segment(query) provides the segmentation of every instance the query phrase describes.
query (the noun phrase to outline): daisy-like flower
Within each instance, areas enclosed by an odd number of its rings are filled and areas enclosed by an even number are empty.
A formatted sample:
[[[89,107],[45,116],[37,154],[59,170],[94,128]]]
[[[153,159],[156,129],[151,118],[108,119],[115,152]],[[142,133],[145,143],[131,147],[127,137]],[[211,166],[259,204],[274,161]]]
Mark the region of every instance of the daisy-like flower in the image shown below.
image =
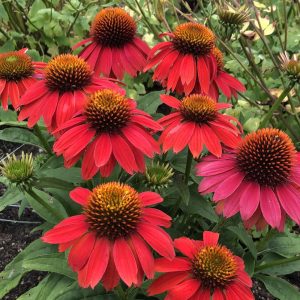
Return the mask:
[[[185,237],[179,238],[174,241],[175,248],[179,250],[184,256],[176,257],[171,262],[162,257],[155,260],[155,271],[165,273],[153,282],[148,289],[149,295],[154,295],[162,293],[166,291],[168,292],[166,299],[171,300],[235,300],[239,299],[248,300],[254,300],[254,297],[250,289],[252,285],[252,281],[244,269],[244,262],[240,257],[236,256],[227,248],[218,244],[219,234],[213,232],[205,231],[203,234],[203,241],[192,240]]]
[[[104,78],[99,79],[93,74],[89,65],[82,59],[74,55],[68,54],[64,54],[53,57],[45,67],[43,79],[36,83],[24,94],[19,103],[21,107],[21,111],[19,116],[19,120],[23,120],[28,119],[28,126],[31,127],[36,124],[42,116],[46,125],[51,132],[73,117],[77,113],[81,111],[87,99],[87,94],[99,89],[110,88],[118,91],[124,94],[124,91],[114,83]]]
[[[221,143],[234,149],[240,140],[240,130],[229,121],[239,122],[234,117],[220,114],[218,110],[230,107],[230,104],[222,103],[216,103],[215,100],[208,96],[197,94],[192,94],[186,97],[181,101],[169,95],[161,95],[161,101],[176,110],[172,113],[162,118],[158,121],[165,129],[160,137],[160,141],[163,146],[163,151],[165,152],[172,148],[175,153],[182,151],[188,144],[188,146],[194,158],[198,158],[204,146],[213,154],[219,157],[222,155],[222,148]]]
[[[70,196],[74,201],[81,205],[83,210],[82,214],[70,217],[62,221],[42,237],[43,242],[54,244],[59,244],[59,251],[61,252],[71,248],[68,259],[68,263],[74,271],[78,273],[79,286],[86,288],[90,286],[93,288],[101,281],[106,290],[110,290],[119,284],[120,277],[128,286],[141,284],[144,274],[149,278],[153,278],[154,272],[154,260],[151,248],[162,256],[172,260],[175,255],[171,237],[159,227],[170,227],[171,218],[160,210],[146,207],[163,201],[159,194],[152,192],[139,193],[128,185],[116,182],[110,182],[95,187],[92,191],[79,187],[70,192]]]
[[[8,100],[10,100],[15,110],[19,105],[19,100],[22,95],[37,81],[36,77],[38,77],[40,72],[39,68],[43,67],[44,63],[33,62],[30,57],[26,54],[27,48],[25,48],[18,51],[14,51],[0,54],[0,97],[2,104],[3,109],[6,110],[8,109]]]
[[[117,163],[127,172],[131,174],[135,172],[144,172],[145,168],[144,156],[153,157],[155,153],[160,153],[159,145],[145,128],[146,127],[156,131],[163,129],[160,125],[152,119],[150,115],[136,108],[136,102],[113,90],[105,89],[91,94],[82,114],[75,117],[58,129],[58,131],[65,131],[54,144],[54,150],[57,155],[63,154],[65,161],[65,166],[70,167],[83,156],[82,167],[82,175],[84,179],[91,179],[99,169],[101,174],[104,178],[110,175],[116,163]]]
[[[226,72],[224,70],[224,66],[223,55],[221,51],[216,47],[214,47],[212,51],[212,53],[216,60],[217,64],[217,71],[211,83],[209,91],[209,95],[215,99],[218,100],[219,96],[219,90],[221,90],[225,96],[229,99],[233,96],[237,99],[238,95],[237,96],[237,92],[244,92],[247,90],[246,89],[242,83],[238,80]]]
[[[197,23],[189,22],[177,26],[173,33],[166,33],[162,35],[169,35],[171,41],[158,43],[150,52],[148,58],[148,63],[144,70],[146,71],[157,65],[152,79],[158,81],[168,90],[175,91],[178,93],[188,95],[193,91],[199,93],[208,94],[211,79],[215,76],[217,70],[217,66],[215,58],[211,52],[215,45],[215,35],[210,29],[203,25]]]
[[[104,76],[122,79],[125,72],[134,77],[137,75],[137,72],[142,71],[146,63],[146,59],[150,49],[146,43],[136,36],[136,24],[134,20],[126,11],[121,8],[104,8],[96,16],[91,26],[90,33],[90,38],[84,40],[76,44],[72,49],[76,49],[82,45],[89,44],[80,52],[79,56],[85,59],[91,66],[98,76],[101,72]]]
[[[259,230],[267,223],[276,228],[282,231],[285,221],[285,216],[287,215],[298,224],[300,224],[300,158],[291,139],[283,132],[274,128],[267,128],[248,134],[232,152],[223,155],[219,160],[212,156],[208,156],[201,162],[197,165],[197,175],[204,177],[199,186],[199,192],[205,194],[214,192],[213,200],[218,203],[218,210],[223,212],[224,217],[230,217],[240,212],[242,220],[246,223],[247,227],[251,227],[256,224]]]
[[[281,63],[281,67],[286,73],[290,79],[296,83],[300,83],[300,63],[299,54],[293,54],[291,58],[290,58],[288,53],[285,51],[284,53],[280,53],[279,59]]]

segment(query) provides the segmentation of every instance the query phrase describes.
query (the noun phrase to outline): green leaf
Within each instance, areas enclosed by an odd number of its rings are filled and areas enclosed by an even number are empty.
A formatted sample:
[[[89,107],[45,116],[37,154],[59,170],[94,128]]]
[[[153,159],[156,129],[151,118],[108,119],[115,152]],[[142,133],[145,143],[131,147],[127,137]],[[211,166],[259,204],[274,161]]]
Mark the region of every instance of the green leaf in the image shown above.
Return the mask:
[[[26,198],[30,204],[33,209],[44,219],[50,223],[52,224],[56,224],[61,220],[67,217],[68,217],[68,215],[63,206],[57,199],[42,191],[36,189],[32,189],[37,195],[40,199],[40,202],[27,193],[26,194]],[[46,207],[48,206],[53,209],[51,209],[51,210]],[[53,211],[57,212],[54,215]]]
[[[27,144],[34,145],[43,148],[43,146],[41,145],[39,140],[33,133],[26,129],[19,128],[13,127],[15,128],[6,128],[2,130],[0,130],[0,140],[3,140],[16,143]]]
[[[163,91],[155,91],[147,94],[138,98],[137,100],[138,108],[150,114],[154,114],[156,111],[158,106],[162,103],[160,99],[160,95],[163,94]]]
[[[75,187],[74,186],[74,185],[68,181],[63,180],[58,178],[48,177],[39,177],[39,178],[35,183],[34,181],[34,186],[37,188],[50,188],[65,189],[70,190]]]
[[[12,289],[17,286],[23,275],[32,270],[24,268],[23,263],[27,258],[37,257],[49,253],[56,251],[56,246],[51,245],[43,243],[39,238],[38,240],[34,241],[15,257],[12,262],[10,262],[0,274],[0,299]]]
[[[17,121],[17,113],[14,111],[9,109],[6,111],[5,112],[1,106],[0,109],[0,121],[3,122],[13,121]]]
[[[289,283],[287,281],[277,277],[261,275],[257,275],[256,277],[261,281],[262,281],[269,292],[274,296],[281,300],[299,300],[300,298],[300,293],[298,289],[296,287]]]
[[[0,199],[0,211],[2,211],[7,206],[16,203],[20,201],[24,198],[24,196],[17,188],[11,189],[13,188],[8,188],[5,193]]]
[[[81,168],[75,168],[75,167],[68,169],[62,167],[60,168],[44,168],[39,172],[40,176],[52,177],[58,179],[64,180],[65,182],[74,183],[81,183],[83,180],[81,176]]]
[[[252,239],[248,234],[244,227],[232,226],[230,226],[226,228],[226,229],[234,233],[239,239],[241,241],[245,244],[251,253],[254,258],[258,257],[257,256],[257,251]]]
[[[36,257],[31,259],[26,259],[23,263],[23,267],[27,269],[34,270],[50,272],[61,274],[73,279],[76,279],[76,274],[72,271],[68,265],[65,257],[64,254],[60,253],[54,253],[52,254],[44,255],[40,257]]]
[[[289,236],[283,237],[285,236],[279,236],[281,237],[276,237],[270,240],[268,246],[268,250],[283,256],[286,257],[291,257],[299,254],[300,252],[300,236],[296,236],[292,237],[293,236]]]

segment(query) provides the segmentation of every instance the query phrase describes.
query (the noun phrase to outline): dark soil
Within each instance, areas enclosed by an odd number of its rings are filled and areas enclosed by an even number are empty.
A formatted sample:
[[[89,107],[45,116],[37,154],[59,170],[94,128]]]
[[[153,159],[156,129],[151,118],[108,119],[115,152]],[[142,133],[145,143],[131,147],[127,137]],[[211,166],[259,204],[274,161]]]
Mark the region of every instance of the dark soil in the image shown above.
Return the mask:
[[[31,242],[40,237],[40,232],[31,233],[32,229],[39,224],[13,223],[1,220],[0,221],[0,271],[2,271],[9,262]],[[3,298],[3,300],[14,300],[31,288],[38,284],[38,282],[46,275],[42,272],[33,271],[24,276],[18,286]],[[34,213],[30,209],[26,209],[20,219],[18,217],[18,207],[9,207],[0,213],[0,219],[36,222],[41,222],[41,219]]]

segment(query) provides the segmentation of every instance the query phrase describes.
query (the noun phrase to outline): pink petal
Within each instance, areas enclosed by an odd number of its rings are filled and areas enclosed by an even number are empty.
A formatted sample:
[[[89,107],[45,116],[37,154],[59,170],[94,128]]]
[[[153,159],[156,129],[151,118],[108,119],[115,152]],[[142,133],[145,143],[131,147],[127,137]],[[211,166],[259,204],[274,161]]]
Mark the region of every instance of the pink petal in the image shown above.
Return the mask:
[[[255,212],[259,204],[260,200],[260,188],[259,184],[252,182],[247,182],[247,184],[242,194],[241,193],[240,204],[240,210],[241,216],[243,220],[248,220]]]
[[[267,187],[261,187],[260,207],[263,215],[268,224],[269,224],[273,227],[279,228],[281,219],[281,209],[276,196],[271,188]]]

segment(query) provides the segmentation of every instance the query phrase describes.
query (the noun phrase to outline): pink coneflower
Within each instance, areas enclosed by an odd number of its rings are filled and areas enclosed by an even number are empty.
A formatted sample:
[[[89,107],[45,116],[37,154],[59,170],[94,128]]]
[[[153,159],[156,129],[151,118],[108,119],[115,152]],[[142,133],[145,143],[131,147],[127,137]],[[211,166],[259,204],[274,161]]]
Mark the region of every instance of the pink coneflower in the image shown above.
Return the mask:
[[[92,191],[79,187],[70,192],[70,196],[73,200],[82,206],[83,212],[79,215],[70,217],[62,221],[42,237],[43,242],[54,244],[59,244],[59,252],[65,251],[70,248],[68,262],[72,269],[78,273],[79,286],[86,288],[90,286],[94,288],[100,280],[107,291],[118,285],[120,278],[129,286],[133,284],[138,285],[142,283],[144,273],[149,279],[154,277],[154,260],[151,248],[162,256],[172,260],[175,254],[171,238],[161,227],[170,227],[171,218],[160,210],[146,207],[163,201],[159,194],[152,192],[139,193],[128,185],[116,182],[110,182],[95,187]]]
[[[43,78],[38,82],[31,86],[23,96],[19,102],[19,106],[21,106],[21,111],[19,116],[19,120],[23,120],[28,119],[28,126],[31,127],[36,124],[42,116],[46,125],[51,132],[71,118],[82,109],[87,99],[87,94],[99,89],[109,88],[114,89],[124,94],[124,91],[114,83],[104,78],[98,79],[92,72],[88,64],[82,59],[70,54],[62,54],[51,59],[45,68]]]
[[[76,116],[57,130],[64,132],[55,143],[53,148],[57,155],[63,154],[66,167],[70,167],[75,163],[83,156],[82,167],[82,175],[84,179],[91,179],[99,170],[101,175],[105,177],[109,176],[117,163],[127,172],[131,174],[135,172],[144,172],[145,168],[144,156],[153,157],[155,153],[160,153],[159,145],[145,128],[146,127],[156,131],[163,129],[160,125],[152,119],[150,115],[136,108],[136,102],[127,98],[119,93],[109,89],[105,89],[91,94],[88,101],[83,110],[82,114]]]
[[[10,100],[13,107],[15,110],[19,105],[19,100],[22,95],[37,81],[36,76],[37,78],[40,73],[39,67],[40,68],[44,67],[45,63],[33,62],[30,57],[26,54],[27,48],[25,48],[18,51],[14,51],[0,54],[0,97],[3,109],[6,110],[8,109],[8,100]]]
[[[162,144],[164,153],[172,148],[175,153],[182,151],[187,146],[188,146],[194,158],[198,158],[204,146],[213,154],[219,157],[222,155],[222,147],[221,143],[234,149],[240,140],[239,136],[240,132],[230,121],[234,121],[238,123],[236,119],[230,116],[223,115],[217,111],[219,110],[230,107],[230,104],[222,103],[216,103],[211,97],[198,94],[192,94],[186,97],[181,101],[171,96],[165,95],[161,95],[161,100],[166,104],[175,109],[175,111],[159,120],[159,123],[166,128],[159,139]]]
[[[238,80],[226,72],[224,70],[223,54],[222,53],[217,47],[214,47],[212,51],[217,63],[217,71],[214,78],[212,80],[209,91],[209,95],[215,99],[218,100],[219,96],[219,90],[222,91],[225,96],[229,99],[230,99],[233,95],[236,99],[238,96],[237,92],[244,92],[247,90],[246,89],[242,83]]]
[[[178,93],[187,95],[193,92],[197,93],[208,94],[211,80],[215,75],[217,71],[217,65],[216,60],[211,51],[215,45],[215,36],[212,31],[205,26],[197,23],[189,22],[177,26],[173,33],[168,33],[162,34],[169,36],[171,41],[158,43],[150,52],[148,58],[148,64],[144,70],[146,71],[157,65],[152,79],[158,81],[168,90],[175,91]]]
[[[174,241],[175,248],[179,250],[184,256],[176,257],[171,262],[162,257],[155,260],[155,271],[165,273],[153,282],[148,289],[149,295],[153,295],[160,294],[167,291],[168,293],[165,299],[172,300],[242,300],[255,300],[251,291],[252,281],[244,269],[244,262],[240,257],[236,256],[227,248],[218,244],[219,234],[213,232],[205,231],[203,234],[203,241],[192,240],[185,237],[179,238]]]
[[[84,40],[76,44],[72,49],[76,49],[82,45],[89,44],[80,52],[79,56],[86,60],[94,70],[97,75],[104,74],[104,76],[122,79],[125,72],[135,77],[140,70],[141,72],[146,64],[147,55],[150,49],[146,43],[136,36],[136,24],[133,18],[121,8],[104,8],[96,16],[91,26],[90,34],[90,38]]]
[[[219,160],[212,156],[206,157],[197,167],[197,175],[204,177],[199,186],[199,192],[205,194],[214,192],[213,200],[218,203],[218,209],[222,211],[225,217],[230,217],[240,212],[242,218],[248,227],[256,224],[259,229],[266,223],[281,230],[283,229],[286,214],[297,223],[300,224],[300,156],[296,151],[293,143],[289,137],[283,132],[277,129],[271,128],[267,128],[248,134],[232,152],[224,154]]]

